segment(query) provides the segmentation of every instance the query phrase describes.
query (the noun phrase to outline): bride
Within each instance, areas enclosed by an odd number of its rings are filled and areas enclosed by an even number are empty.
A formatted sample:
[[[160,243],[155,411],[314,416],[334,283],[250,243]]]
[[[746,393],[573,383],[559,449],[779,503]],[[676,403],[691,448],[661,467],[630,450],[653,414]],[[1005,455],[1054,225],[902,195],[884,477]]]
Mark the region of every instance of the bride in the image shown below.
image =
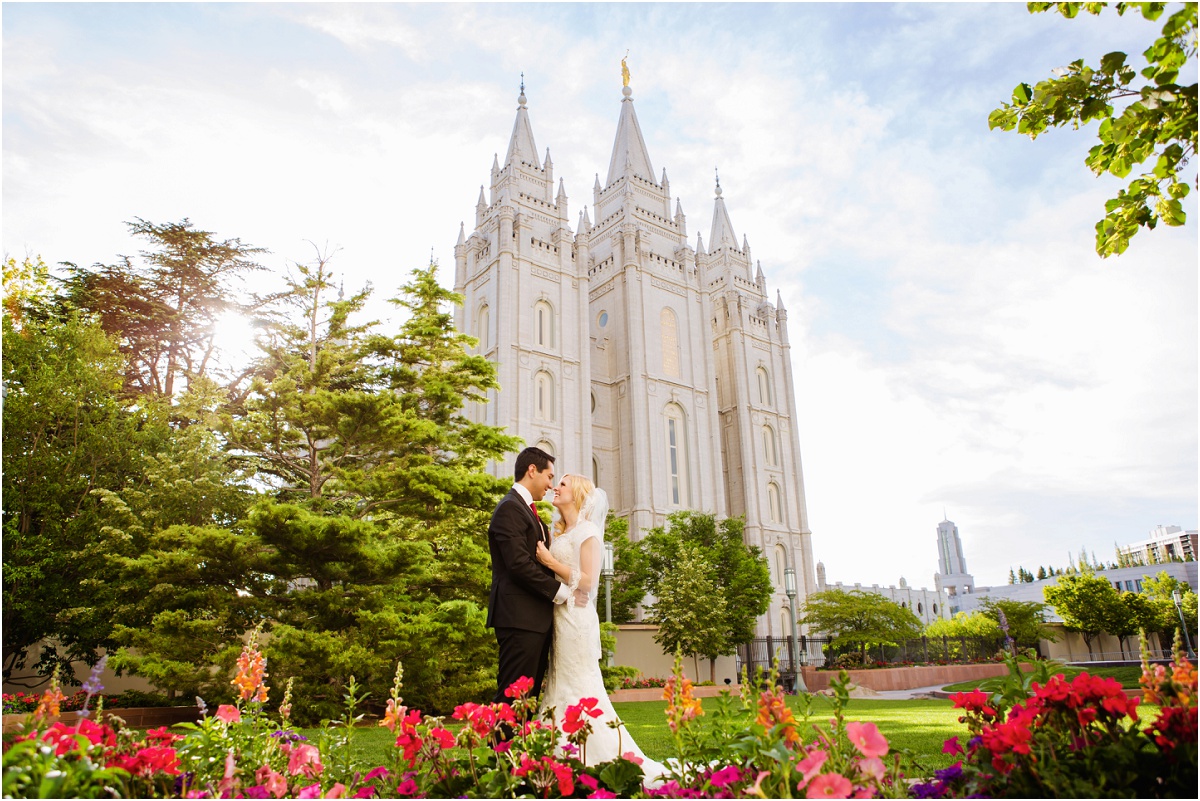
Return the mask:
[[[553,540],[548,550],[542,542],[537,545],[537,560],[552,570],[573,592],[573,597],[555,607],[552,646],[546,684],[541,704],[543,710],[553,708],[556,722],[561,726],[566,708],[579,703],[582,698],[596,698],[603,714],[592,722],[592,732],[586,742],[586,764],[592,765],[630,754],[640,760],[647,782],[666,772],[664,766],[646,757],[623,726],[617,730],[607,724],[618,719],[605,689],[599,664],[601,656],[599,622],[595,604],[603,549],[603,528],[608,510],[607,494],[584,477],[567,473],[556,488],[553,503],[558,513]]]

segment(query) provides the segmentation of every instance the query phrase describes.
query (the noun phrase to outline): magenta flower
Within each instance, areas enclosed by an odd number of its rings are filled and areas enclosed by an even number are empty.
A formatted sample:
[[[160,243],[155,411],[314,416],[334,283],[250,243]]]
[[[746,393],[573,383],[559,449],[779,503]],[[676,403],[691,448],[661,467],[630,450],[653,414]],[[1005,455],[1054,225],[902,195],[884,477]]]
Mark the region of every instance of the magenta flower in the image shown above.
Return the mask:
[[[956,736],[944,741],[942,753],[951,755],[964,753],[962,748],[958,741],[958,737]]]
[[[300,799],[313,799],[321,797],[320,786],[319,782],[300,789],[296,797]]]

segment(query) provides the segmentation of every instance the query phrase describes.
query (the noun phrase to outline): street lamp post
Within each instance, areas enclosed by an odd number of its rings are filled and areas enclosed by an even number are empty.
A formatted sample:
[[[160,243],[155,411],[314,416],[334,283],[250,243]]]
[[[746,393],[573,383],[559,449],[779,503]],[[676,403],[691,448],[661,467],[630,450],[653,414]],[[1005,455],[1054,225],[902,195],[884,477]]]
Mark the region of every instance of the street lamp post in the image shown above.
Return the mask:
[[[1190,634],[1187,628],[1182,612],[1180,592],[1177,589],[1172,592],[1172,596],[1180,621],[1181,626],[1184,636],[1187,655],[1189,659],[1194,659],[1195,656],[1190,638]]]
[[[791,651],[793,658],[793,663],[792,667],[796,677],[796,690],[807,693],[807,688],[800,667],[795,664],[795,655],[798,647],[797,638],[797,629],[795,600],[797,594],[795,570],[789,567],[784,569],[785,591],[789,600],[789,605],[791,628]]]
[[[611,624],[612,620],[611,611],[611,587],[614,570],[614,549],[611,542],[604,542],[604,553],[601,574],[605,584],[606,606],[606,622]],[[614,654],[610,652],[608,656],[608,665],[612,667],[614,660]]]

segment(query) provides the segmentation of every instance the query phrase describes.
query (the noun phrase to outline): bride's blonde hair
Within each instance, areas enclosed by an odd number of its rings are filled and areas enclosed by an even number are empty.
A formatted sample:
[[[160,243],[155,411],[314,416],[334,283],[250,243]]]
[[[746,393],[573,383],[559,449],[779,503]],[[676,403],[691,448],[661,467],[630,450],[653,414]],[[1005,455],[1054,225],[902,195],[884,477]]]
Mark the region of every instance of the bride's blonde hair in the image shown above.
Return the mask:
[[[573,505],[578,515],[582,509],[587,499],[595,489],[593,482],[583,476],[575,474],[567,474],[564,478],[568,483],[572,491]],[[555,526],[554,536],[560,535],[565,531],[566,525],[565,520],[560,517]]]

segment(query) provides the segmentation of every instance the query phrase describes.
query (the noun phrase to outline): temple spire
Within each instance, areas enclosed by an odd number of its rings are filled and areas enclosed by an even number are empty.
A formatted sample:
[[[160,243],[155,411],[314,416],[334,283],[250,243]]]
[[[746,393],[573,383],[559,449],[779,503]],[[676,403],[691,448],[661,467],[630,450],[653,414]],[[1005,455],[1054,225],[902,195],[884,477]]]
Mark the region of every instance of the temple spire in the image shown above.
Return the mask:
[[[712,227],[710,234],[709,245],[715,250],[722,248],[737,249],[737,241],[729,215],[722,196],[723,192],[719,182],[719,173],[716,179],[714,213]]]
[[[631,88],[627,85],[622,89],[623,99],[606,184],[611,185],[622,176],[637,176],[653,184],[656,177],[634,109]]]
[[[537,170],[541,167],[526,104],[527,100],[524,91],[524,82],[522,73],[521,89],[518,99],[519,104],[509,147],[507,152],[505,166],[511,164],[515,161],[521,161],[531,165]]]

